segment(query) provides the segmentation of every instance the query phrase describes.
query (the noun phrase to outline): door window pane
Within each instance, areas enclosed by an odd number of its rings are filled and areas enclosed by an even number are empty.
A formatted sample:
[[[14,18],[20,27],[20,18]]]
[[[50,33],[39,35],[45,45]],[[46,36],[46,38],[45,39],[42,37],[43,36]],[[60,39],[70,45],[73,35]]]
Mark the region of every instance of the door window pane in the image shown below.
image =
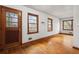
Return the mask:
[[[11,23],[11,27],[18,27],[18,23]]]
[[[18,27],[18,15],[14,13],[6,12],[6,27]]]
[[[18,19],[16,18],[12,18],[11,22],[15,22],[18,23]]]
[[[13,13],[9,12],[6,12],[6,16],[9,17],[14,18],[18,18],[18,14]]]
[[[18,15],[14,13],[10,13],[10,17],[14,18],[18,18]]]
[[[8,22],[7,27],[18,27],[18,24],[16,23],[9,23]]]

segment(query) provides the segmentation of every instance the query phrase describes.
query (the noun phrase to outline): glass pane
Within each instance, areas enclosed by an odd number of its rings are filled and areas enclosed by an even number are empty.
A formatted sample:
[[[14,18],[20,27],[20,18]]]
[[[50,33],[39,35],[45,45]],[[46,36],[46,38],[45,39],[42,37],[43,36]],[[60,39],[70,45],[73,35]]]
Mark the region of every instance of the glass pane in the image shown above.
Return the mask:
[[[11,18],[10,17],[6,17],[6,22],[11,22]]]
[[[11,22],[17,22],[18,24],[18,19],[16,18],[12,18]]]
[[[70,21],[65,21],[64,24],[64,29],[72,29],[71,26],[72,26],[72,22]]]
[[[18,27],[18,24],[16,23],[9,23],[8,22],[7,27]]]
[[[29,18],[29,23],[37,23],[37,17],[33,16],[30,15]]]
[[[29,15],[29,19],[37,19],[36,16]]]
[[[6,17],[6,27],[10,27],[11,19],[10,17]]]
[[[29,27],[37,27],[37,24],[29,24]]]
[[[32,32],[36,32],[38,30],[34,28],[37,28],[35,27],[30,27],[29,31]]]
[[[32,32],[36,32],[37,30],[37,24],[29,24],[29,31]]]
[[[6,26],[9,27],[18,27],[18,24],[17,19],[7,17],[6,20]]]
[[[50,19],[48,19],[48,31],[52,31],[52,20]]]
[[[29,23],[37,23],[37,20],[35,19],[29,19]]]
[[[19,19],[15,18],[6,17],[6,21],[9,22],[18,22],[18,20]]]
[[[10,22],[8,23],[6,23],[6,27],[10,27]]]
[[[18,18],[18,14],[13,13],[9,12],[6,12],[6,16],[9,17],[14,18]]]
[[[18,15],[14,13],[10,13],[10,17],[17,18],[18,18]]]
[[[11,27],[18,27],[18,23],[11,23]]]
[[[6,12],[6,27],[18,27],[18,15],[14,13]]]

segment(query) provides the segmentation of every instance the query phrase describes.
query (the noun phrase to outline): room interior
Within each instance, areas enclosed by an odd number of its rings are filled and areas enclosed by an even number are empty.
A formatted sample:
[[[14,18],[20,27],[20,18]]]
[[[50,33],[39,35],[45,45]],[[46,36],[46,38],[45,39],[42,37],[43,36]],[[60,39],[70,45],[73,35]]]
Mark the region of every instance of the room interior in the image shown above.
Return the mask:
[[[79,22],[78,24],[79,20],[78,15],[79,6],[65,5],[3,5],[5,6],[0,5],[0,53],[6,54],[4,53],[11,54],[9,53],[14,54],[12,53],[17,54],[15,53],[22,54],[28,54],[26,53],[33,54],[70,54],[79,53],[79,38],[78,34],[79,30],[78,31],[79,27]]]

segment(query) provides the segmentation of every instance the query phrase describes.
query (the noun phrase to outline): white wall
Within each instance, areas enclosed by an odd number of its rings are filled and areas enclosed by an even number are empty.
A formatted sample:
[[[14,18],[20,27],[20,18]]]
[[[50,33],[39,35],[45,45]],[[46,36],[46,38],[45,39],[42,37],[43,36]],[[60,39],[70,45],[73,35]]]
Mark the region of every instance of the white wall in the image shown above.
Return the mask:
[[[27,7],[19,5],[20,6],[14,5],[10,5],[6,6],[9,7],[17,9],[22,11],[22,43],[24,43],[34,40],[44,37],[52,35],[59,33],[59,19],[55,17],[42,12],[37,11]],[[33,34],[27,34],[27,15],[28,11],[29,13],[33,13],[39,15],[39,33]],[[47,32],[47,18],[50,17],[53,19],[53,31],[51,32]],[[29,37],[32,37],[32,40],[28,40]],[[46,23],[44,24],[40,23],[43,21]]]
[[[63,20],[72,20],[74,18],[72,17],[67,17],[69,18],[64,18],[60,19],[60,33],[62,33],[73,34],[73,30],[63,30]]]
[[[79,6],[74,6],[74,33],[73,46],[74,46],[79,48]]]

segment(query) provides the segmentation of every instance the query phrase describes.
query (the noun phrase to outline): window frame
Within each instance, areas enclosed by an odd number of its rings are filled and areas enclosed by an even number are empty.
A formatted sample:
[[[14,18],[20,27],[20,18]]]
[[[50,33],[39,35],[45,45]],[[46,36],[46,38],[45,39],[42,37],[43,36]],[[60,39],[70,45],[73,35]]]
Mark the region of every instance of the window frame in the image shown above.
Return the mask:
[[[53,31],[53,22],[52,18],[47,18],[49,19],[47,20],[51,20],[51,30],[49,30],[49,25],[49,21],[48,22],[47,27],[48,25],[47,30],[48,28],[48,32]]]
[[[63,20],[63,25],[62,23],[63,30],[71,30],[69,31],[73,30],[73,18],[72,20]],[[70,21],[71,21],[71,29],[65,29],[64,26],[64,22],[67,21],[65,22]]]
[[[27,22],[27,28],[28,26],[27,31],[28,29],[27,33],[29,34],[33,34],[38,33],[39,29],[38,24],[39,26],[39,16],[35,14],[31,13],[28,13]],[[30,32],[29,29],[30,29],[29,26],[29,15],[34,16],[37,18],[37,22],[36,20],[37,24],[36,23],[37,27],[36,29],[38,30],[34,32]]]

